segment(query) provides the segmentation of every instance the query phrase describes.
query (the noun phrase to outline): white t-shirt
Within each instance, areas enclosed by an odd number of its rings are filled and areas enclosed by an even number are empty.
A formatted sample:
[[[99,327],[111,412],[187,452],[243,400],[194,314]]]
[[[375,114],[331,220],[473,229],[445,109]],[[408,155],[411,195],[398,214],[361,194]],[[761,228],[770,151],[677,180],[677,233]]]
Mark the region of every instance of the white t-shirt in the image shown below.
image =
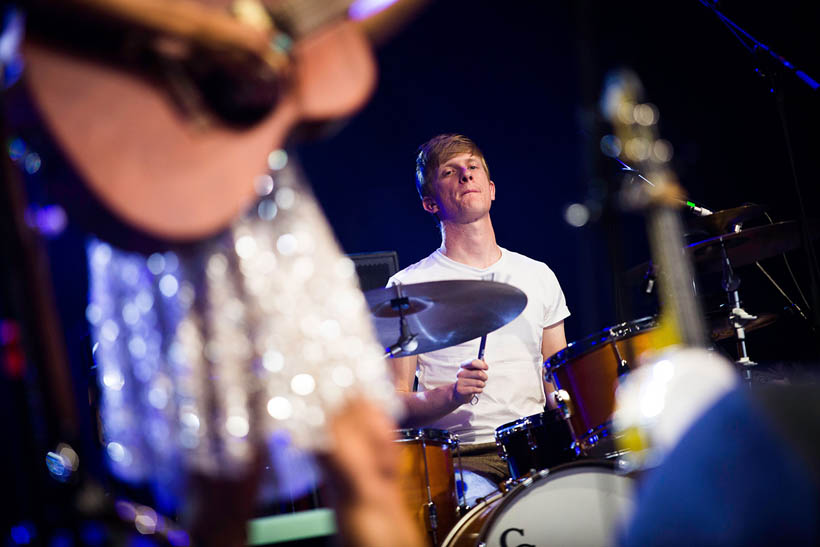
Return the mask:
[[[452,261],[439,249],[426,258],[398,272],[388,281],[388,285],[418,283],[443,280],[491,280],[510,284],[522,290],[529,299],[524,311],[511,322],[487,336],[484,358],[489,367],[487,383],[476,405],[467,403],[428,426],[456,433],[463,443],[493,442],[496,427],[520,418],[543,412],[546,399],[542,379],[542,365],[541,344],[544,328],[554,325],[570,315],[564,296],[556,277],[547,265],[520,254],[501,248],[501,259],[484,270]],[[480,339],[475,339],[464,343],[432,352],[418,355],[419,391],[426,390],[453,383],[462,363],[469,362],[477,357]]]

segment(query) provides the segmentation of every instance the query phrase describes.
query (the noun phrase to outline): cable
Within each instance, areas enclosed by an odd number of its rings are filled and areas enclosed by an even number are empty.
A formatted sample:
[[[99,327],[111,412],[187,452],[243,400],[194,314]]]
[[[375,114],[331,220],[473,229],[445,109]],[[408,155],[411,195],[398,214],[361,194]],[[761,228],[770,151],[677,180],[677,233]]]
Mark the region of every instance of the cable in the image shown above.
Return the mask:
[[[810,311],[812,310],[811,306],[809,305],[808,301],[803,292],[790,265],[790,263],[787,257],[786,253],[782,253],[783,258],[787,269],[796,288],[806,308]],[[774,222],[770,215],[766,212],[764,212],[765,217],[769,220],[770,224],[774,224]]]
[[[786,300],[787,300],[791,307],[795,309],[806,321],[809,321],[807,317],[797,304],[789,297],[777,283],[773,278],[763,267],[760,263],[756,261],[755,263],[757,266]]]

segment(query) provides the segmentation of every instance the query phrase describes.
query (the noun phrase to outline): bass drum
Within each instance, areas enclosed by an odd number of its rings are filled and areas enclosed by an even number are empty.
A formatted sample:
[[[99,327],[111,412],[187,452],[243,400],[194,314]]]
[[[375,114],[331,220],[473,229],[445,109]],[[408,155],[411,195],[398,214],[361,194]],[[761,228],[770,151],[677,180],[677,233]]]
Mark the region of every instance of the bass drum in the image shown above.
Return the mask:
[[[615,472],[615,462],[589,460],[575,462],[536,473],[521,481],[506,494],[498,494],[479,503],[460,520],[441,544],[448,547],[474,547],[479,544],[494,547],[521,545],[554,546],[558,547],[575,546],[593,547],[614,545],[620,524],[630,515],[633,504],[633,479]]]

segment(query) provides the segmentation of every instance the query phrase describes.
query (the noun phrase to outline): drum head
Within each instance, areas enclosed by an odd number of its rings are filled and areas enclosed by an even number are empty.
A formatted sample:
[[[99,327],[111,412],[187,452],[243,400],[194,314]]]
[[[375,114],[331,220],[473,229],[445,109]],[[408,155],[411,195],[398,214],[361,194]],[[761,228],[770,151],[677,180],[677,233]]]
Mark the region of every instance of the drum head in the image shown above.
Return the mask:
[[[630,513],[633,505],[633,479],[616,474],[612,462],[592,462],[588,461],[569,464],[538,473],[521,483],[507,495],[485,525],[480,535],[487,546],[517,545],[562,546],[614,546],[619,528]]]

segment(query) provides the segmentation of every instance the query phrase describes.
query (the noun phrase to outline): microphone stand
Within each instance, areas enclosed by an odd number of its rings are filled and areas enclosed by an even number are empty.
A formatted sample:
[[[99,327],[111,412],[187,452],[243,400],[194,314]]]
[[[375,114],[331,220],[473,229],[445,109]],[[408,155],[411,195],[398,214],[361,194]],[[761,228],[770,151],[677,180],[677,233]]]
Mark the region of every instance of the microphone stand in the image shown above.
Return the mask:
[[[702,4],[715,13],[715,14],[729,29],[732,33],[750,53],[759,57],[766,57],[775,67],[775,71],[779,68],[784,68],[809,87],[812,91],[816,92],[820,91],[820,84],[805,72],[795,67],[792,63],[752,36],[746,31],[728,18],[727,16],[717,9],[717,2],[713,0],[698,0]],[[762,69],[756,67],[755,72],[762,77],[768,76]]]
[[[759,66],[755,68],[755,72],[762,77],[769,77],[772,82],[770,91],[776,94],[777,110],[783,132],[798,203],[802,242],[806,255],[811,287],[813,314],[812,329],[816,332],[820,331],[820,288],[818,284],[820,270],[808,228],[808,219],[797,173],[790,135],[785,114],[785,102],[782,88],[774,85],[779,72],[785,70],[810,89],[815,99],[820,91],[820,83],[769,47],[758,40],[731,20],[717,8],[717,2],[710,0],[699,0],[701,4],[710,9],[751,54],[757,58],[760,65],[767,64],[769,68],[763,69]]]

